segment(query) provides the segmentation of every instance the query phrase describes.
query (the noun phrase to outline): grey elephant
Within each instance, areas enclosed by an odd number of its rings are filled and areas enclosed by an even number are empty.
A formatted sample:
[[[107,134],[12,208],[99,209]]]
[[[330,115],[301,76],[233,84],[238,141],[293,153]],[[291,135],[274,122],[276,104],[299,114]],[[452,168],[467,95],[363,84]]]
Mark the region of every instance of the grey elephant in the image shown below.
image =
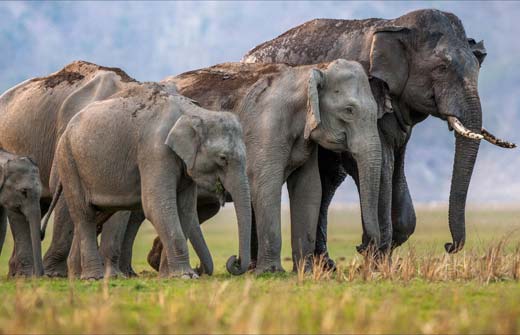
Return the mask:
[[[0,149],[0,254],[5,240],[7,225],[7,218],[9,218],[10,225],[14,240],[13,255],[16,255],[19,262],[9,264],[9,276],[21,275],[26,276],[43,276],[43,270],[40,235],[40,224],[41,218],[40,203],[41,185],[38,167],[27,157],[17,156]]]
[[[414,126],[430,115],[445,120],[456,135],[456,145],[449,203],[449,225],[453,240],[445,245],[446,251],[452,253],[462,249],[465,241],[465,206],[468,189],[481,138],[501,147],[512,148],[514,144],[497,139],[482,127],[482,109],[477,89],[479,69],[487,53],[482,42],[477,43],[466,35],[461,21],[453,14],[431,9],[412,12],[392,20],[381,19],[347,20],[318,19],[307,22],[288,31],[273,40],[261,44],[250,51],[243,58],[243,62],[285,62],[293,64],[309,64],[343,58],[359,61],[370,76],[370,84],[378,105],[380,118],[378,122],[382,145],[383,160],[379,204],[379,219],[383,249],[388,250],[405,242],[415,229],[416,218],[404,171],[404,161],[406,146]],[[323,190],[315,254],[327,254],[327,210],[336,189],[349,173],[359,187],[361,177],[354,161],[349,155],[338,155],[326,149],[319,149],[320,174]],[[365,231],[360,251],[368,246],[368,237]]]
[[[287,181],[291,210],[291,243],[294,270],[307,260],[314,250],[316,226],[318,218],[321,195],[317,155],[318,144],[336,152],[346,151],[357,158],[362,182],[360,186],[362,212],[367,233],[376,245],[380,238],[376,212],[378,199],[381,152],[376,122],[377,108],[369,86],[368,79],[360,64],[339,59],[329,63],[306,66],[292,66],[281,64],[257,64],[227,63],[189,72],[162,81],[176,86],[179,93],[196,100],[205,108],[230,110],[238,116],[244,130],[244,140],[246,145],[248,173],[258,238],[258,256],[256,260],[256,272],[283,271],[281,264],[281,192],[283,184]],[[199,216],[211,217],[219,210],[218,201],[200,194]],[[156,268],[159,263],[160,242],[156,240],[148,258],[149,263]]]
[[[113,95],[110,99],[90,104],[71,119],[57,146],[52,178],[56,189],[54,199],[58,198],[62,191],[75,226],[73,248],[78,247],[81,260],[81,279],[103,278],[104,268],[97,248],[96,229],[117,210],[138,210],[142,208],[147,219],[152,222],[165,246],[167,262],[161,272],[162,276],[196,278],[196,274],[190,265],[186,238],[192,238],[191,231],[200,231],[196,208],[197,186],[212,191],[217,198],[223,196],[226,189],[234,199],[239,231],[239,257],[233,256],[227,262],[228,271],[236,275],[244,273],[250,264],[251,208],[249,185],[246,174],[245,146],[242,140],[242,130],[237,117],[230,113],[209,111],[198,106],[191,100],[177,94],[159,84],[145,83]]]
[[[30,157],[39,167],[42,185],[41,199],[40,204],[42,215],[46,213],[52,198],[49,186],[50,173],[56,145],[61,134],[72,117],[90,102],[102,100],[123,89],[139,84],[120,69],[105,67],[82,61],[77,61],[48,76],[30,79],[25,81],[5,92],[0,98],[0,147],[15,154]],[[66,276],[67,272],[66,262],[72,240],[73,227],[64,201],[59,200],[55,211],[53,235],[51,245],[44,258],[45,274],[52,276]],[[30,248],[26,250],[17,250],[10,261],[14,269],[14,275],[31,275],[32,264],[21,265],[32,258]],[[23,217],[13,217],[10,223],[17,227],[23,226]],[[117,271],[120,262],[114,262],[110,269]],[[124,269],[132,272],[131,267],[125,264]]]

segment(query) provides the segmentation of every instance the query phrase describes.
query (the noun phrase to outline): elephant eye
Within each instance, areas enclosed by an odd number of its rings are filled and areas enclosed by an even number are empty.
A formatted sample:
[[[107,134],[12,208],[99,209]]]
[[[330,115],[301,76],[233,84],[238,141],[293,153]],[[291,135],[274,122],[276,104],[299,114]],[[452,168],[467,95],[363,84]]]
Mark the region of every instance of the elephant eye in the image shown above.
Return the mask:
[[[353,107],[349,106],[347,106],[344,110],[344,111],[347,115],[351,115],[355,112],[354,111]]]
[[[219,163],[224,166],[227,165],[227,156],[223,154],[220,154],[219,157]]]
[[[21,193],[23,197],[27,198],[28,193],[28,189],[24,188],[22,189],[20,189],[20,193]]]

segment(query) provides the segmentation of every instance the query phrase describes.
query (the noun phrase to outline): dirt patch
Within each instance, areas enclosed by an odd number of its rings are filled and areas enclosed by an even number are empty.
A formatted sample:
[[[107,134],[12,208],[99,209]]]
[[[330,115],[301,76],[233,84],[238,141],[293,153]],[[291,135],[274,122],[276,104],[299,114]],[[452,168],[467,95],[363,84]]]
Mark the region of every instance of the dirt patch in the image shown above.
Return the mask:
[[[46,88],[52,88],[64,82],[71,84],[81,80],[87,76],[93,73],[101,70],[113,72],[119,76],[123,82],[136,82],[136,80],[132,78],[122,70],[118,68],[100,66],[96,64],[84,61],[76,61],[69,64],[59,71],[45,77],[39,77],[32,80],[35,81],[41,81]]]
[[[322,59],[335,44],[339,37],[344,33],[349,32],[368,29],[385,21],[381,19],[349,20],[325,19],[315,19],[291,29],[279,36],[269,41],[263,43],[257,46],[246,54],[243,59],[254,55],[256,62],[278,62],[288,58],[279,55],[279,50],[290,50],[290,53],[296,55],[306,55],[307,59],[318,60]]]
[[[257,81],[262,77],[267,75],[281,72],[288,66],[284,64],[258,64],[236,63],[225,63],[211,67],[193,71],[187,72],[176,77],[175,81],[181,93],[189,97],[193,97],[203,92],[210,92],[218,89],[219,95],[223,96],[227,94],[232,95],[237,89],[248,87]]]

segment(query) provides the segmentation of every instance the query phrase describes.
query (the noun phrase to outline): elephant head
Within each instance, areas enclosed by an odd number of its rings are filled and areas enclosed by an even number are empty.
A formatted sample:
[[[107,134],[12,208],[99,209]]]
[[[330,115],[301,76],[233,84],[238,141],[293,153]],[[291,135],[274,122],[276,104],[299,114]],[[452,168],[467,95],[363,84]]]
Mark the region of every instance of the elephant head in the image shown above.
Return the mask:
[[[188,175],[192,178],[199,187],[217,194],[223,203],[225,199],[225,191],[229,192],[234,201],[238,224],[239,234],[239,259],[232,255],[227,263],[227,268],[230,273],[238,275],[247,271],[250,262],[251,208],[250,190],[246,170],[246,154],[245,145],[242,138],[242,130],[237,117],[230,113],[224,112],[211,112],[198,107],[191,106],[191,112],[181,116],[169,132],[166,143],[185,163]]]
[[[377,125],[378,109],[366,74],[362,66],[356,62],[340,59],[330,63],[325,69],[315,68],[311,70],[308,87],[307,118],[304,137],[314,141],[327,149],[339,152],[347,151],[352,154],[358,166],[360,181],[360,199],[363,220],[367,234],[375,245],[379,247],[380,237],[378,221],[378,204],[381,164],[381,145]]]
[[[17,158],[8,159],[2,164],[0,164],[0,205],[9,210],[24,215],[29,226],[32,246],[34,270],[33,275],[38,276],[43,275],[43,268],[41,251],[40,230],[41,213],[40,208],[40,197],[42,189],[38,167],[27,157],[15,157]],[[0,244],[0,251],[2,246]]]
[[[504,147],[514,147],[514,144],[497,139],[482,127],[482,111],[477,87],[479,70],[486,55],[486,51],[482,41],[477,43],[472,39],[467,38],[461,22],[455,15],[434,10],[413,12],[376,28],[372,38],[370,52],[370,76],[385,82],[390,95],[394,101],[399,101],[399,109],[402,113],[398,116],[402,122],[412,125],[430,114],[448,122],[449,128],[455,130],[456,145],[449,203],[449,225],[453,241],[445,245],[446,251],[452,253],[461,249],[465,242],[465,204],[470,181],[481,139],[485,139],[494,144]]]

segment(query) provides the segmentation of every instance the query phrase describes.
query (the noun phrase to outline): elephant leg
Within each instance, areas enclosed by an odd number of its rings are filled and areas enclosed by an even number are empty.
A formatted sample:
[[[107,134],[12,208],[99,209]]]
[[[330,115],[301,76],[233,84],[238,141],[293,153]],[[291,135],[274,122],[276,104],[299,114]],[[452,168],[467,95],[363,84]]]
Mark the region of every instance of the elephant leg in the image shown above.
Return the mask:
[[[347,175],[342,165],[342,157],[338,154],[320,147],[318,149],[318,157],[319,171],[321,183],[322,193],[319,216],[316,237],[316,244],[314,252],[314,255],[318,257],[323,257],[324,265],[326,269],[335,270],[335,263],[329,256],[327,246],[328,209],[335,193],[337,189],[345,179]]]
[[[218,201],[214,203],[211,203],[197,204],[197,213],[199,220],[199,224],[203,223],[217,214],[220,209],[220,205]],[[157,271],[159,271],[160,264],[162,255],[163,245],[159,237],[156,237],[154,240],[153,245],[151,249],[148,254],[147,259],[148,264]]]
[[[0,206],[0,256],[4,245],[7,232],[7,210],[2,206]]]
[[[203,204],[197,204],[197,215],[200,225],[217,214],[220,209],[220,204],[217,200],[216,202],[212,202]],[[203,251],[208,246],[204,247],[205,243],[202,233],[199,226],[199,230],[194,230],[194,234],[190,237],[190,241],[195,250],[199,253],[197,250]],[[205,256],[202,254],[198,256],[201,263],[201,273],[213,274],[213,267],[211,263],[211,268],[204,269],[204,258]],[[206,262],[212,261],[210,256],[208,248],[208,254],[206,255]]]
[[[316,244],[316,231],[320,208],[320,203],[322,198],[321,185],[318,164],[318,153],[316,148],[305,164],[292,173],[287,180],[287,184],[290,201],[291,229],[291,239],[293,266],[293,271],[297,271],[300,266],[304,266],[305,271],[312,270],[312,256],[314,252]]]
[[[416,226],[416,216],[411,196],[408,187],[404,170],[405,154],[406,147],[404,147],[396,154],[395,167],[393,179],[392,206],[392,223],[393,227],[392,242],[392,248],[397,247],[406,242],[413,233]]]
[[[113,214],[111,218],[104,223],[102,227],[100,246],[99,251],[104,261],[105,271],[105,275],[112,277],[126,277],[119,267],[120,266],[121,250],[131,211],[120,211]]]
[[[254,210],[256,217],[256,225],[258,236],[258,255],[255,273],[273,272],[284,272],[281,262],[281,191],[283,183],[283,167],[275,167],[269,172],[264,171],[255,173],[251,184],[251,192]]]
[[[194,278],[198,277],[189,262],[189,253],[186,239],[180,221],[177,199],[183,196],[182,192],[177,194],[177,181],[171,176],[171,171],[163,166],[159,168],[147,165],[148,173],[142,175],[142,203],[145,216],[154,226],[164,246],[167,258],[166,263],[159,266],[168,266],[168,271],[159,273],[163,277],[173,277]],[[184,203],[181,199],[179,202]]]
[[[160,253],[159,270],[158,268],[159,276],[159,277],[164,278],[168,277],[168,276],[170,272],[168,263],[167,259],[166,250],[163,248],[162,248]]]
[[[8,277],[30,277],[33,273],[33,257],[29,222],[23,214],[17,213],[12,211],[8,211],[8,218],[11,230],[14,240],[14,248],[9,264],[9,268]]]
[[[132,267],[132,261],[133,247],[136,236],[141,225],[145,218],[143,211],[132,211],[129,218],[126,231],[125,232],[121,249],[121,256],[119,262],[119,266],[122,272],[128,277],[137,277],[137,274]]]
[[[73,236],[72,242],[69,255],[67,259],[68,277],[71,278],[80,278],[82,270],[81,265],[81,255],[79,239],[79,233],[75,232]]]
[[[213,273],[213,260],[201,231],[197,211],[197,192],[195,183],[192,183],[192,185],[183,190],[179,195],[178,204],[178,209],[180,221],[184,234],[190,241],[201,263],[200,267],[197,272],[199,275],[204,273],[210,275]]]
[[[97,226],[95,222],[95,217],[93,211],[88,211],[84,213],[71,214],[77,228],[76,232],[78,236],[81,262],[81,279],[100,279],[104,277],[104,268],[102,259],[98,249],[97,240]]]
[[[50,246],[45,255],[43,260],[45,276],[53,277],[67,277],[68,257],[71,248],[74,231],[74,225],[70,216],[65,199],[63,196],[58,201],[54,210],[53,229],[52,240]],[[80,268],[80,263],[76,266]]]
[[[251,233],[251,260],[250,269],[256,269],[256,267],[258,259],[258,236],[256,223],[256,219],[254,210],[252,210]]]
[[[382,166],[385,168],[382,168],[380,187],[379,204],[378,216],[381,236],[381,244],[379,250],[385,253],[391,250],[392,236],[392,222],[391,218],[392,204],[392,197],[394,162],[394,151],[390,146],[382,140]]]
[[[67,183],[63,183],[63,198],[67,198],[68,210],[74,226],[74,233],[73,237],[75,246],[79,252],[81,274],[80,279],[101,279],[104,275],[103,261],[99,252],[97,242],[97,226],[103,222],[96,215],[96,210],[85,201],[86,197],[79,178],[75,178],[70,166],[65,165],[64,174],[70,176]],[[70,255],[68,265],[77,269],[77,252],[75,249]],[[104,215],[103,220],[107,220],[110,216]],[[74,276],[76,272],[69,275]]]

